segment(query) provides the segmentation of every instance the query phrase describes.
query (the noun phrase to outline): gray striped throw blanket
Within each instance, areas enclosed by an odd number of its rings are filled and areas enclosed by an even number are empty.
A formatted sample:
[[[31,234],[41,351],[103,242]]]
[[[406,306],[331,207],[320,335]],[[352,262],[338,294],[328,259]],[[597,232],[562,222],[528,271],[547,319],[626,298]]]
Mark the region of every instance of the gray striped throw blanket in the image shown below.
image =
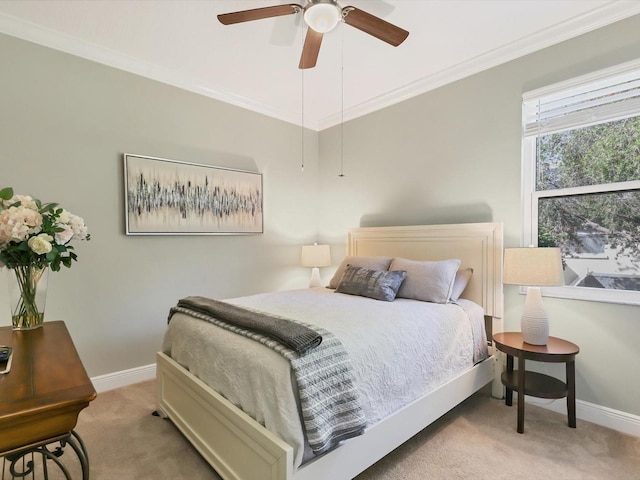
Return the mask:
[[[362,410],[358,391],[355,384],[348,355],[339,339],[326,330],[316,327],[311,328],[298,321],[233,305],[228,303],[202,297],[186,297],[170,310],[169,321],[174,313],[179,312],[201,319],[259,342],[279,353],[289,360],[298,386],[303,421],[309,445],[316,454],[324,453],[344,440],[363,434],[367,421]]]

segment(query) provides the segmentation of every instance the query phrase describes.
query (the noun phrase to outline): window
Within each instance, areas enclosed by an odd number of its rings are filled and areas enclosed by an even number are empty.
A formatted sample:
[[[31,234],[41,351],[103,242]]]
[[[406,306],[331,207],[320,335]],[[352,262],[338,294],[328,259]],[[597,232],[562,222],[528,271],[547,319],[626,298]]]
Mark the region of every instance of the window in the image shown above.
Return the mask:
[[[523,115],[524,131],[523,167],[524,243],[533,245],[561,247],[566,286],[544,289],[546,295],[591,300],[640,304],[640,62],[635,62],[525,94]]]

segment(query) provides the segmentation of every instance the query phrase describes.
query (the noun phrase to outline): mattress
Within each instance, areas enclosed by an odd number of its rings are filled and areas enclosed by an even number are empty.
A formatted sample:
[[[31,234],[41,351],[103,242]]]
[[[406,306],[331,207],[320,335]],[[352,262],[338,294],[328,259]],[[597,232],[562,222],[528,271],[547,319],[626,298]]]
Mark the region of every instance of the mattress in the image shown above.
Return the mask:
[[[460,374],[487,356],[484,313],[481,307],[467,300],[445,305],[406,299],[384,302],[362,297],[337,293],[324,287],[247,296],[226,300],[230,303],[295,319],[324,328],[339,338],[349,355],[365,415],[370,426]],[[278,353],[253,340],[181,313],[175,313],[164,336],[162,351],[293,447],[295,468],[311,458],[313,454],[305,443],[304,431],[300,418],[295,382],[288,361]]]

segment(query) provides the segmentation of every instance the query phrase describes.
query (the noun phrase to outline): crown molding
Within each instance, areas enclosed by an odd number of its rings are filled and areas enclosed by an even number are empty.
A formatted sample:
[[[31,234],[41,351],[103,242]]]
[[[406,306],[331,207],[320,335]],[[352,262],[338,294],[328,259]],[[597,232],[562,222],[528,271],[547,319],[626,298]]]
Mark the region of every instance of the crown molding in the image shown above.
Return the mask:
[[[640,2],[632,1],[612,1],[612,2],[568,21],[562,22],[487,53],[428,76],[345,110],[319,120],[319,131],[382,109],[461,79],[497,66],[608,25],[640,13]]]
[[[300,123],[300,118],[291,118],[285,113],[255,100],[217,89],[196,78],[185,75],[177,71],[159,66],[113,50],[98,46],[69,35],[51,30],[23,19],[0,12],[0,32],[18,38],[66,53],[147,78],[214,99],[258,113],[290,123]]]
[[[512,43],[401,87],[335,114],[317,120],[305,119],[305,127],[317,131],[322,130],[390,106],[442,86],[523,56],[640,13],[640,1],[615,0],[607,4],[568,21],[562,22]],[[300,125],[300,118],[252,99],[217,89],[196,78],[190,77],[173,70],[161,67],[109,49],[85,42],[75,37],[54,31],[16,17],[0,13],[0,32],[38,44],[154,80],[296,125]]]

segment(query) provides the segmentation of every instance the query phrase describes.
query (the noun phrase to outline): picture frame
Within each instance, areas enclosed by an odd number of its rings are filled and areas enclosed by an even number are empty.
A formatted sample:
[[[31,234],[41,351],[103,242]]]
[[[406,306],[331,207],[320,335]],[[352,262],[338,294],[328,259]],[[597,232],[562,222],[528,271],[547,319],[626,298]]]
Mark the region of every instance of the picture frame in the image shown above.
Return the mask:
[[[239,235],[263,233],[263,189],[262,174],[253,172],[140,155],[124,153],[125,212],[126,235]]]

